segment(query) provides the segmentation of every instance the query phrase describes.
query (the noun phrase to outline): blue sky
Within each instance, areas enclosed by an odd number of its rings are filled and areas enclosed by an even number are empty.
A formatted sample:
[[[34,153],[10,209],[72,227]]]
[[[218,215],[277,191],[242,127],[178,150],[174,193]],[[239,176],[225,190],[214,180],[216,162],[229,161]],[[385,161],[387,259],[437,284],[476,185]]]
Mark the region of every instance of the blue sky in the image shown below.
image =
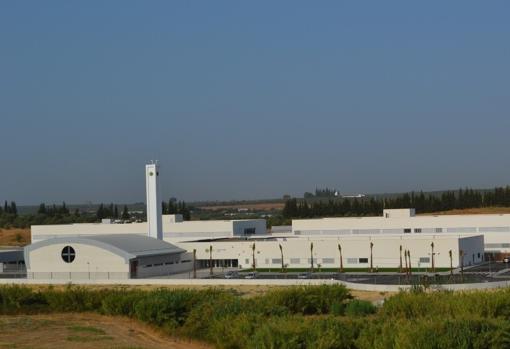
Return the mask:
[[[297,195],[324,186],[339,188],[344,193],[448,189],[462,186],[485,187],[510,184],[510,26],[508,1],[252,1],[4,1],[0,4],[0,200],[15,200],[21,204],[65,201],[71,203],[108,201],[131,202],[144,200],[144,164],[151,159],[160,159],[163,196],[175,196],[185,200],[269,198],[287,194]]]

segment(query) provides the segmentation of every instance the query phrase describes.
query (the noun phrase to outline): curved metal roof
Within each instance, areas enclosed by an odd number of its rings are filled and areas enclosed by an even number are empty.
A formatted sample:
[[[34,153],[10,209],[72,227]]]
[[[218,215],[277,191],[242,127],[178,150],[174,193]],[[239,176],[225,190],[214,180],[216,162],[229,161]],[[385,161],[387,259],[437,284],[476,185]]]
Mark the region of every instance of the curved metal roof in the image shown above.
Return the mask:
[[[25,247],[25,263],[29,268],[29,253],[34,250],[55,244],[66,244],[79,243],[98,247],[109,251],[122,257],[127,261],[139,257],[152,256],[168,254],[176,254],[186,252],[185,250],[167,242],[142,235],[132,234],[107,234],[103,235],[93,235],[69,237],[52,238],[34,243]]]

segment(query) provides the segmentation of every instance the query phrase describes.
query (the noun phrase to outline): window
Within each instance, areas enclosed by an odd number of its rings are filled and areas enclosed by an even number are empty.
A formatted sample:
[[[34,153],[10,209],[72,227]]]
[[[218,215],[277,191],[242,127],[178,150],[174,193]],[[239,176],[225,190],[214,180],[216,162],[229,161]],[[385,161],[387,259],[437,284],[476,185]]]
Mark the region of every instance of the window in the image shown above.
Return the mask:
[[[300,259],[298,258],[291,258],[290,260],[290,264],[300,264]]]
[[[282,262],[281,258],[273,258],[272,260],[272,264],[281,264]]]
[[[409,228],[405,228],[404,231],[404,233],[411,233],[411,229]]]
[[[62,259],[67,263],[71,263],[74,261],[76,254],[74,249],[70,246],[65,246],[62,251],[61,254]]]
[[[480,253],[477,254],[478,258],[480,258]]]
[[[247,257],[245,260],[245,264],[249,265],[250,263],[250,261]]]
[[[244,235],[251,235],[255,234],[256,230],[256,228],[252,228],[254,227],[250,228],[245,228],[244,231]]]
[[[323,264],[333,264],[335,263],[335,259],[333,258],[323,258],[322,261]]]
[[[444,230],[441,228],[435,228],[435,232],[438,233],[440,233]]]
[[[430,263],[430,257],[420,257],[419,259],[419,263]]]
[[[358,264],[358,259],[356,258],[347,258],[347,263],[350,264]]]
[[[359,262],[360,264],[364,264],[368,263],[368,258],[359,258]]]
[[[420,228],[415,228],[414,231],[416,233],[421,233],[422,231],[422,229]]]

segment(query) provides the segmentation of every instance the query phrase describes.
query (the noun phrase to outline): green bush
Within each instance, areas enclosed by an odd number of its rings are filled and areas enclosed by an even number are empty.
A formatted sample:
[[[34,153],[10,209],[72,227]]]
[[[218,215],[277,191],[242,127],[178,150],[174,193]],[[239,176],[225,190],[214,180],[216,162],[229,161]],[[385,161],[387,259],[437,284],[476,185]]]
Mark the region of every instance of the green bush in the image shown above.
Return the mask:
[[[468,348],[473,349],[496,348],[510,348],[510,289],[485,292],[454,293],[450,292],[403,292],[389,298],[379,310],[368,301],[352,300],[348,290],[341,286],[318,286],[292,287],[273,290],[263,295],[249,298],[231,292],[214,289],[200,290],[174,290],[160,289],[152,291],[128,290],[120,288],[96,290],[73,286],[58,290],[52,287],[35,290],[24,286],[0,286],[0,314],[19,314],[45,312],[79,312],[88,311],[111,315],[128,316],[164,329],[176,335],[203,340],[223,349],[259,348],[311,348],[316,349],[361,348]]]
[[[133,317],[135,314],[135,305],[144,298],[147,297],[147,293],[139,291],[114,291],[116,292],[111,292],[105,295],[101,301],[101,313],[109,315],[116,315]]]
[[[12,314],[20,312],[30,313],[43,311],[48,308],[48,303],[45,294],[37,291],[33,291],[32,289],[25,286],[11,285],[13,286],[0,286],[0,294],[1,314]]]
[[[333,304],[343,303],[352,298],[348,290],[342,285],[322,285],[320,286],[314,286],[292,287],[273,290],[268,292],[263,296],[261,296],[261,300],[267,302],[274,307],[282,307],[287,309],[292,314],[301,314],[306,315],[321,314],[325,314],[329,313]]]
[[[377,309],[376,308],[371,302],[362,300],[353,300],[348,303],[347,304],[345,308],[345,315],[350,316],[364,316],[368,315],[373,314],[375,313]]]

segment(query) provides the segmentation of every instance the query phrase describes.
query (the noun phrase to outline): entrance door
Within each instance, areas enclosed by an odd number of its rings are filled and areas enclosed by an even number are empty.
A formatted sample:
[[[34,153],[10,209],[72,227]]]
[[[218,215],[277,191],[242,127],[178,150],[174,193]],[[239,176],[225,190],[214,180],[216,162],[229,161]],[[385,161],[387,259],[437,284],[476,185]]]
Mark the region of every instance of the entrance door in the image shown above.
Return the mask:
[[[130,278],[135,278],[137,277],[137,273],[138,261],[136,260],[132,261],[130,261]]]

